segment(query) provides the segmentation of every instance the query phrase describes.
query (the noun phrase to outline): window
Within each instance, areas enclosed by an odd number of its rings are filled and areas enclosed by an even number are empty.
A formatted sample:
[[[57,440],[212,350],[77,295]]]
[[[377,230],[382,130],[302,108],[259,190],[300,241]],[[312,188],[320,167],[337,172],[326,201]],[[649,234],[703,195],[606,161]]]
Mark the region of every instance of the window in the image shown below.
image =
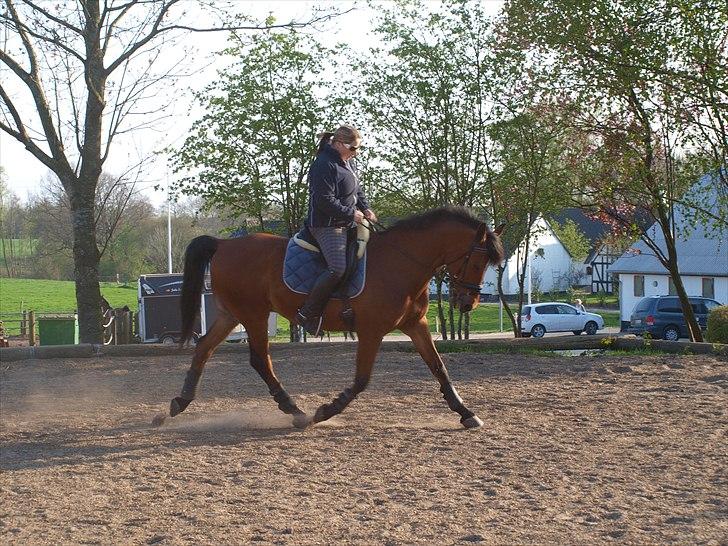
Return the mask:
[[[673,280],[671,276],[668,279],[668,295],[677,295],[677,293],[675,285]]]
[[[707,300],[704,302],[708,312],[713,309],[721,305],[717,302],[713,300]]]
[[[653,298],[645,298],[641,300],[640,301],[635,308],[634,312],[644,312],[648,310],[651,306],[653,302]]]
[[[715,298],[714,291],[714,278],[702,278],[702,296],[706,298]]]
[[[564,305],[558,305],[557,307],[559,314],[566,315],[574,315],[578,314],[577,310],[574,308],[570,306]]]
[[[682,313],[682,308],[680,302],[677,298],[664,298],[659,300],[657,309],[661,312],[668,313]]]
[[[634,296],[644,296],[644,275],[634,275]]]
[[[559,314],[555,305],[545,305],[535,308],[538,314],[542,315],[551,314]]]

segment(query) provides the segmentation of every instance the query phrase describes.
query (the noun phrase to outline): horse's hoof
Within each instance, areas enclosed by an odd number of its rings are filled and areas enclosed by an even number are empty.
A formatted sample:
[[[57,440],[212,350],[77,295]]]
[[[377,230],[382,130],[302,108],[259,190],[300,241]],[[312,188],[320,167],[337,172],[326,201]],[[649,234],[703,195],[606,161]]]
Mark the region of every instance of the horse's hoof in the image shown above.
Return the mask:
[[[154,427],[158,427],[163,425],[166,419],[166,415],[162,413],[158,413],[154,418],[153,417],[152,424]]]
[[[294,415],[293,420],[293,424],[295,428],[301,429],[305,429],[313,424],[313,420],[309,416],[304,413]]]
[[[170,404],[170,416],[174,417],[184,411],[191,402],[191,400],[187,400],[180,397],[175,397]]]
[[[463,426],[467,429],[472,429],[481,427],[484,424],[481,419],[474,415],[462,421]]]

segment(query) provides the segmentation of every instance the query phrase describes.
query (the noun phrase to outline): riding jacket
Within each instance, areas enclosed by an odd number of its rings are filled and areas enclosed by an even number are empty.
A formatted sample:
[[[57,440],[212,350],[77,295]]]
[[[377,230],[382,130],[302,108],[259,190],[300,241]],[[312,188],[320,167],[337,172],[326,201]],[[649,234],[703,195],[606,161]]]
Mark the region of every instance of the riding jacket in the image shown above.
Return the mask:
[[[339,153],[330,145],[326,144],[324,148],[312,163],[308,176],[309,190],[309,201],[308,214],[306,223],[310,227],[351,227],[354,223],[354,213],[357,208],[363,212],[369,209],[369,205],[361,187],[353,166],[347,161],[343,161]]]

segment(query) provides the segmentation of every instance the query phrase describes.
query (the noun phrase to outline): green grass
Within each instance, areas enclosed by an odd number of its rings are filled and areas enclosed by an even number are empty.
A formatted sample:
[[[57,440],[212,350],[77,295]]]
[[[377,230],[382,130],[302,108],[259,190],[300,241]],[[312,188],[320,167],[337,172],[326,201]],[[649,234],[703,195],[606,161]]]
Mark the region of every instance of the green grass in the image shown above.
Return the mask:
[[[71,281],[60,281],[33,279],[16,279],[0,278],[0,313],[18,313],[23,309],[32,310],[37,313],[72,312],[76,309],[75,284]],[[115,283],[101,283],[101,293],[115,307],[121,307],[127,304],[131,310],[137,310],[137,288],[136,283],[120,286]]]
[[[23,310],[34,311],[37,315],[55,313],[73,313],[76,309],[75,284],[71,281],[61,281],[34,279],[16,279],[0,278],[0,318],[4,323],[5,329],[8,335],[18,335],[20,331],[19,313]],[[101,283],[101,293],[113,307],[122,307],[126,305],[135,312],[138,308],[137,299],[137,282],[127,285],[118,285],[114,283]]]

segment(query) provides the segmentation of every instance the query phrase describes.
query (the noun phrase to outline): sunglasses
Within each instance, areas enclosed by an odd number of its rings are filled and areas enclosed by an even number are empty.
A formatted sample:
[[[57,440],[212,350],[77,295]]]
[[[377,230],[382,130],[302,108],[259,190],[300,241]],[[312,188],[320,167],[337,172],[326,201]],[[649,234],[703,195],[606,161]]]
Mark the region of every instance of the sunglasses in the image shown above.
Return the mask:
[[[357,151],[363,147],[361,146],[353,146],[353,145],[342,142],[341,143],[342,145],[349,150],[354,152]]]

